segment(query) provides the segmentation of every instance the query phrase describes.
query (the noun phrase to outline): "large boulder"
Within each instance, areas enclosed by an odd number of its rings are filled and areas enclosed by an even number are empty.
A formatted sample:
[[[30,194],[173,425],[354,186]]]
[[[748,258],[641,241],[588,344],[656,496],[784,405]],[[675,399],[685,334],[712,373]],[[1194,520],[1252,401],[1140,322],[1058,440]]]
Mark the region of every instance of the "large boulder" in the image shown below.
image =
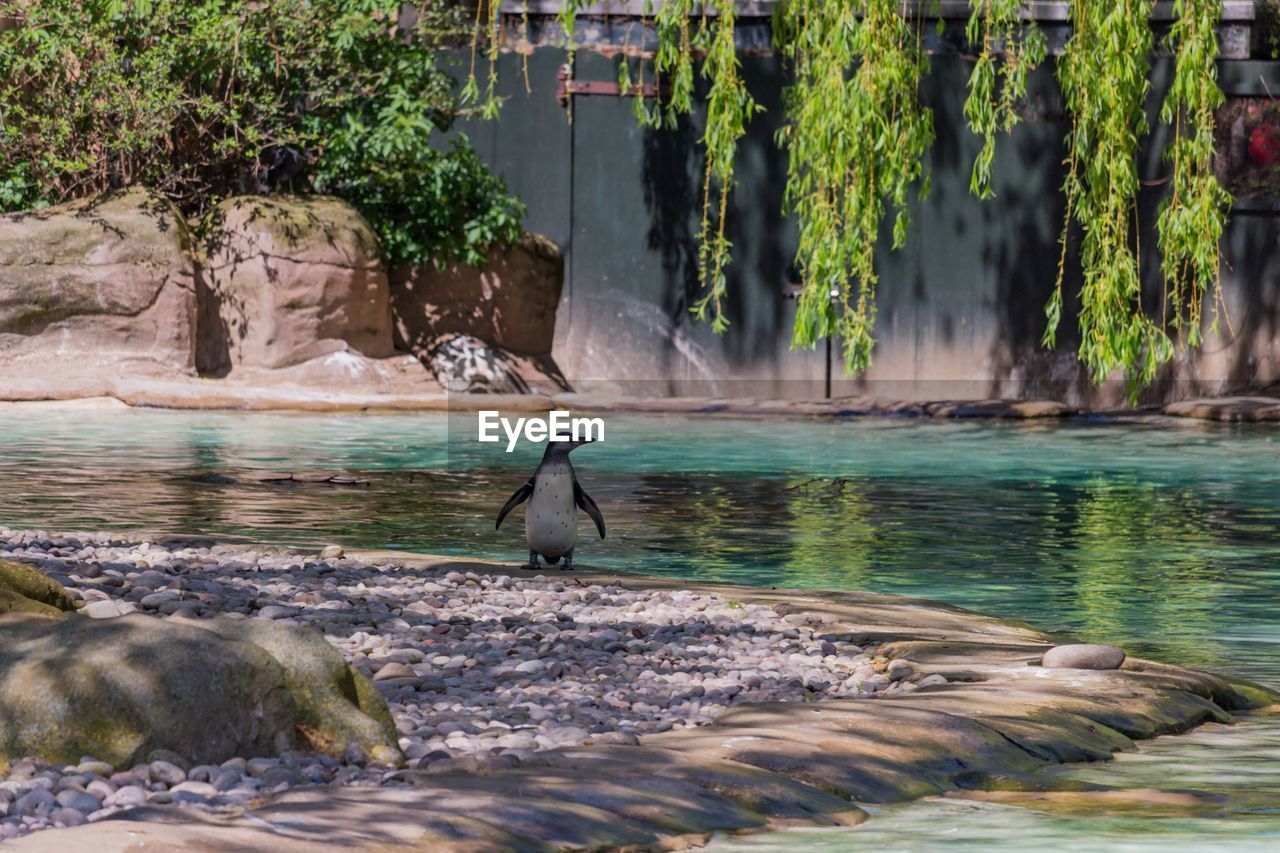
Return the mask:
[[[90,360],[148,359],[170,368],[190,371],[195,364],[196,287],[190,235],[181,214],[164,198],[142,188],[132,188],[37,211],[0,215],[0,359],[34,358],[80,364]]]
[[[285,682],[296,701],[296,729],[312,751],[340,754],[349,743],[359,743],[375,754],[397,742],[397,734],[393,720],[382,696],[367,678],[350,667],[340,653],[316,631],[303,630],[266,619],[232,619],[221,617],[207,620],[181,620],[213,632],[225,639],[252,644],[265,650],[282,666]]]
[[[375,359],[393,354],[387,277],[375,235],[357,211],[342,200],[325,196],[241,196],[223,201],[207,216],[202,228],[204,258],[200,294],[201,341],[198,361],[201,371],[219,373],[238,366],[277,368],[297,364],[327,353],[351,350]]]
[[[339,754],[349,743],[358,743],[372,754],[392,758],[399,755],[381,696],[351,673],[322,638],[288,626],[251,626],[223,617],[208,621],[164,620],[136,614],[107,619],[10,613],[0,617],[0,759],[29,755],[56,762],[75,762],[87,754],[121,767],[143,761],[155,750],[169,750],[194,763],[214,763],[238,756],[271,755],[290,748]]]

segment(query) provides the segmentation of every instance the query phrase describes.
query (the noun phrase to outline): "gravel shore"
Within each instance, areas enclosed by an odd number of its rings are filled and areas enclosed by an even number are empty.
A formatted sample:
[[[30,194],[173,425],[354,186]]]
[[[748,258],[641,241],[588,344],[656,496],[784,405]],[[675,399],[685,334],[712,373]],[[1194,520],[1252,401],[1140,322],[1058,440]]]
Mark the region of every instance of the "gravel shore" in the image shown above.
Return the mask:
[[[372,677],[388,701],[409,766],[438,771],[537,764],[540,750],[588,743],[635,743],[639,735],[708,724],[729,707],[743,702],[798,701],[903,693],[944,680],[888,663],[851,643],[824,638],[820,617],[791,615],[706,592],[632,589],[577,580],[571,572],[536,575],[448,571],[362,563],[332,546],[310,556],[275,547],[138,542],[107,534],[56,534],[0,528],[0,556],[36,566],[66,587],[92,617],[105,618],[136,611],[161,617],[237,614],[320,630],[356,669]],[[114,768],[87,755],[77,766],[48,765],[32,759],[16,760],[0,778],[0,840],[43,828],[78,825],[146,804],[177,804],[213,811],[235,810],[301,784],[392,785],[396,767],[377,764],[356,746],[339,759],[290,753],[232,759],[219,766],[188,767],[177,755],[154,755],[148,765]]]

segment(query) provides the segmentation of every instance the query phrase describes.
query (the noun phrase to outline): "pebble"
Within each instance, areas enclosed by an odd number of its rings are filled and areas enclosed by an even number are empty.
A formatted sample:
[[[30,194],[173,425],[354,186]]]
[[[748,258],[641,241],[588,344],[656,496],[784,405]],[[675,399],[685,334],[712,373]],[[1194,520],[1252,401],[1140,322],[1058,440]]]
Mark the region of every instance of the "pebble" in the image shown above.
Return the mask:
[[[53,794],[46,788],[40,787],[31,790],[16,799],[10,809],[10,813],[15,816],[20,817],[32,815],[42,806],[48,807],[56,802]]]
[[[1126,658],[1125,651],[1115,646],[1100,644],[1068,644],[1054,647],[1044,654],[1041,666],[1052,668],[1067,668],[1101,670],[1113,670],[1119,668]]]
[[[396,662],[392,662],[385,665],[374,675],[374,682],[389,680],[395,678],[416,678],[417,674],[412,668],[404,664]]]
[[[909,662],[901,659],[896,659],[889,662],[886,672],[891,682],[903,680],[912,674],[913,670]]]
[[[279,765],[279,760],[274,758],[261,757],[257,757],[249,760],[246,764],[246,771],[249,776],[254,777],[259,777],[265,774],[269,770],[273,769]]]
[[[108,599],[90,601],[80,612],[92,618],[112,618],[133,612],[137,609],[135,604],[131,602]]]
[[[81,810],[69,807],[64,807],[51,811],[50,818],[56,826],[60,826],[64,828],[79,826],[87,822],[87,817]]]
[[[164,760],[152,761],[149,767],[151,779],[168,786],[173,786],[186,781],[187,773],[181,767]]]
[[[943,676],[918,673],[904,661],[885,662],[830,634],[823,621],[806,614],[781,615],[766,605],[742,604],[707,591],[630,589],[607,583],[579,583],[563,576],[526,576],[367,565],[333,545],[310,557],[284,549],[231,545],[200,547],[128,541],[105,534],[76,533],[74,550],[58,535],[0,527],[0,557],[39,566],[59,576],[90,617],[111,618],[136,611],[151,619],[177,613],[197,617],[221,613],[284,621],[320,630],[356,670],[372,678],[387,700],[409,764],[436,772],[460,769],[483,772],[540,760],[539,751],[588,743],[634,745],[646,734],[705,725],[736,703],[872,696],[946,684]],[[399,785],[383,778],[401,758],[383,746],[371,755],[353,743],[339,759],[308,755],[249,756],[192,768],[181,756],[158,751],[134,768],[116,768],[89,755],[68,768],[23,758],[0,775],[0,839],[54,826],[104,819],[149,802],[204,809],[234,809],[298,784]]]
[[[186,781],[173,786],[169,789],[171,793],[185,792],[195,794],[207,798],[214,798],[219,792],[215,786],[206,782]]]
[[[73,789],[68,789],[59,793],[55,799],[59,805],[87,814],[99,810],[102,806],[102,800],[86,792]]]
[[[89,774],[108,778],[114,774],[114,768],[110,764],[85,757],[81,761],[74,769],[76,773]]]

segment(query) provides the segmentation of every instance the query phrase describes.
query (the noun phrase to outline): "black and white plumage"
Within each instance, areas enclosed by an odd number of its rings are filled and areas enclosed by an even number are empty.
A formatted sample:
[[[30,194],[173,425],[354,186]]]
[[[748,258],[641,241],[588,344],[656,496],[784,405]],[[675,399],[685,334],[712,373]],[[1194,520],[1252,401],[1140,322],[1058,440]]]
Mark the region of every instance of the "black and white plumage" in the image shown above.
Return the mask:
[[[577,509],[582,508],[593,521],[601,539],[606,538],[605,523],[597,505],[582,487],[569,460],[569,452],[588,441],[550,442],[538,467],[533,474],[507,501],[497,515],[495,529],[499,528],[507,515],[519,504],[529,500],[525,515],[526,537],[530,552],[527,568],[538,568],[539,554],[552,566],[564,559],[563,569],[572,571],[572,559],[578,536]]]

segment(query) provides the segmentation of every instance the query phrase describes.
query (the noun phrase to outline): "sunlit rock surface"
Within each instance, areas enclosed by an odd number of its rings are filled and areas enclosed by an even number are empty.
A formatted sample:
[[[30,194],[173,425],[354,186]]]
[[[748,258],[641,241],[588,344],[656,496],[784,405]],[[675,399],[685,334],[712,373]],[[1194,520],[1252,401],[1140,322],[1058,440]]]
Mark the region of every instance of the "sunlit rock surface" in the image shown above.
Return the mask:
[[[196,326],[196,285],[189,230],[178,210],[166,199],[138,187],[45,209],[0,215],[0,376],[34,370],[46,381],[57,382],[65,371],[69,381],[95,363],[138,372],[192,372],[195,366]]]
[[[335,352],[351,350],[371,359],[393,354],[387,278],[376,237],[362,217],[346,202],[327,196],[279,197],[242,196],[226,200],[213,209],[202,224],[201,333],[201,370],[216,373],[241,365],[271,368],[285,367]]]

